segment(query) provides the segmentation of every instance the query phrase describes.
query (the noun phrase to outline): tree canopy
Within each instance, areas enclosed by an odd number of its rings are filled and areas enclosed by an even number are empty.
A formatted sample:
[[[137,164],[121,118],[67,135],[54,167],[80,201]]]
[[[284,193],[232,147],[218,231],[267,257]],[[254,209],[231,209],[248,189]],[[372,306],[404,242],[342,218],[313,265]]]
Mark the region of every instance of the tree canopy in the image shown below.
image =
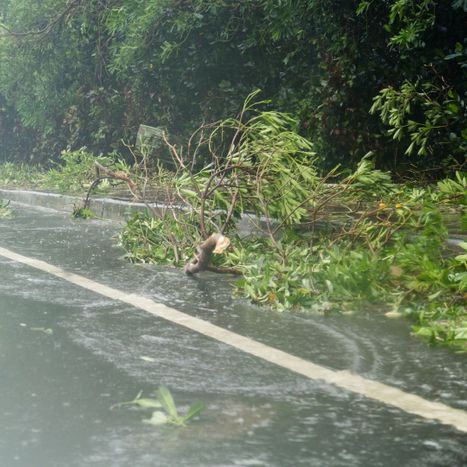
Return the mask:
[[[466,110],[467,41],[465,37],[466,0],[366,0],[358,2],[347,0],[69,0],[0,0],[1,30],[0,49],[0,160],[30,160],[41,163],[57,156],[64,147],[78,148],[84,146],[97,153],[121,148],[121,140],[133,142],[140,123],[165,127],[174,135],[185,137],[204,122],[222,119],[239,111],[246,96],[256,89],[262,89],[261,98],[268,99],[272,108],[291,113],[299,122],[298,132],[312,141],[323,169],[338,164],[353,166],[371,150],[379,166],[401,172],[410,165],[427,170],[444,170],[464,161],[467,147]]]

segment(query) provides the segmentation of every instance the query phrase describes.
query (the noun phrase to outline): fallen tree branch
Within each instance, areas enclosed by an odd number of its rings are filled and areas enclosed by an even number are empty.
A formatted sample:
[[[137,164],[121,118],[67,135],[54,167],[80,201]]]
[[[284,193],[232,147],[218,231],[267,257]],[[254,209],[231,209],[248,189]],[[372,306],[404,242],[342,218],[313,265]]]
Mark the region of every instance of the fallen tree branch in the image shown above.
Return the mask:
[[[136,199],[139,199],[140,197],[138,193],[138,187],[136,183],[132,180],[128,174],[122,171],[113,171],[99,163],[100,162],[95,161],[96,171],[97,175],[97,179],[101,179],[106,178],[120,180],[126,182],[130,191]]]
[[[139,199],[138,192],[138,188],[135,182],[133,182],[129,176],[125,173],[121,171],[115,172],[107,168],[95,160],[96,174],[96,178],[91,184],[88,190],[83,204],[83,208],[89,208],[91,194],[101,181],[108,179],[120,180],[127,183],[128,187],[130,191],[136,199]]]
[[[185,265],[184,270],[186,274],[195,274],[211,267],[210,265],[212,254],[221,254],[230,244],[230,239],[219,233],[215,233],[210,236],[204,241],[197,246],[197,253],[191,261]]]
[[[90,198],[90,196],[93,190],[98,186],[101,181],[107,178],[108,177],[102,177],[98,176],[92,183],[89,188],[84,201],[83,208],[89,208]]]
[[[229,267],[218,267],[210,265],[205,269],[208,271],[222,274],[226,274],[243,275],[243,272],[238,269]]]

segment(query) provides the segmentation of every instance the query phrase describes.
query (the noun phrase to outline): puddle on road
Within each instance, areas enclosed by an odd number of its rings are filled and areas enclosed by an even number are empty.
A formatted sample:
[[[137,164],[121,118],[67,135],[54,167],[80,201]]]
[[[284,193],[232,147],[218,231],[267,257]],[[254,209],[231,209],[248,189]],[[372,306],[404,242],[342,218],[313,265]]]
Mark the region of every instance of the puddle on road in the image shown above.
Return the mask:
[[[330,465],[415,466],[462,465],[467,463],[463,448],[467,437],[452,428],[421,419],[318,382],[311,381],[196,334],[154,318],[127,305],[115,303],[43,273],[2,259],[0,263],[0,417],[0,466],[141,466]],[[189,282],[179,270],[139,267],[127,264],[108,239],[116,230],[112,224],[98,221],[76,222],[57,214],[20,210],[16,221],[0,222],[0,245],[29,256],[36,257],[120,289],[141,292],[171,306],[331,368],[349,368],[358,373],[451,405],[466,409],[465,358],[439,349],[431,349],[409,337],[406,323],[370,317],[305,318],[271,312],[231,300],[228,285],[210,274]],[[187,428],[153,427],[141,423],[150,413],[133,409],[108,410],[113,403],[133,398],[141,388],[147,396],[162,383],[168,386],[183,409],[199,398],[208,404],[207,410]],[[53,334],[37,331],[51,329]]]

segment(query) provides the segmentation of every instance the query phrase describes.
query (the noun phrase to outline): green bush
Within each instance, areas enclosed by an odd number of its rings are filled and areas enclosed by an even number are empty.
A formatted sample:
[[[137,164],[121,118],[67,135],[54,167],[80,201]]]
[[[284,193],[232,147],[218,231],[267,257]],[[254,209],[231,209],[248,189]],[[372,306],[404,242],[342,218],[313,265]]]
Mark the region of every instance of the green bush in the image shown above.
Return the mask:
[[[53,168],[44,173],[43,178],[43,186],[63,192],[75,193],[76,192],[81,193],[88,188],[96,176],[95,162],[98,161],[102,164],[106,165],[113,161],[108,157],[96,156],[90,152],[85,147],[75,151],[62,151],[59,163],[56,163]]]

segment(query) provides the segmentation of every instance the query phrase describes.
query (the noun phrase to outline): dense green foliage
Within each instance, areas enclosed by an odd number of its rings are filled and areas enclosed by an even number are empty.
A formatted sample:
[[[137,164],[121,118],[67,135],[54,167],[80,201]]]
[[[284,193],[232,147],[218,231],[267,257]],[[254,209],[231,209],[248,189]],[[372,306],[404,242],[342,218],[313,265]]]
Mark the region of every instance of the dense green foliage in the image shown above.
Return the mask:
[[[421,336],[429,338],[432,343],[445,343],[464,351],[467,340],[467,318],[465,308],[465,295],[467,291],[466,254],[452,255],[446,245],[447,233],[446,226],[437,204],[448,206],[453,202],[457,205],[459,195],[465,197],[467,181],[464,176],[453,198],[442,194],[438,186],[426,189],[406,189],[402,191],[396,185],[386,195],[385,202],[377,203],[372,192],[367,191],[365,213],[361,215],[362,206],[353,204],[349,199],[337,198],[354,217],[352,222],[338,227],[326,226],[315,232],[298,231],[292,226],[285,229],[280,239],[264,237],[239,238],[233,234],[233,245],[224,258],[216,258],[216,265],[234,266],[244,275],[237,283],[237,292],[257,303],[266,304],[278,310],[313,311],[317,313],[371,311],[383,312],[389,316],[410,316],[415,322],[414,331]],[[153,262],[159,264],[182,264],[188,260],[193,251],[192,244],[202,238],[191,220],[192,233],[187,236],[186,221],[178,222],[156,219],[148,215],[134,215],[121,234],[121,241],[132,261]],[[173,239],[168,239],[166,235],[169,231],[174,235],[178,250],[178,257],[173,252]],[[320,193],[310,204],[327,198],[330,193]],[[460,245],[467,251],[466,242]]]
[[[467,4],[460,0],[391,0],[386,2],[338,0],[192,0],[88,0],[0,0],[0,11],[4,35],[0,40],[0,159],[46,162],[68,146],[75,150],[85,145],[96,154],[120,147],[122,138],[132,143],[139,123],[169,127],[171,133],[184,138],[204,121],[212,121],[237,113],[247,95],[259,87],[279,110],[290,112],[300,123],[300,133],[313,140],[322,167],[331,167],[338,163],[353,167],[369,150],[374,152],[378,166],[400,171],[409,163],[428,169],[464,161],[466,136],[465,129],[466,56],[465,25]]]
[[[388,173],[375,169],[371,159],[365,157],[353,172],[347,174],[334,172],[320,178],[313,169],[316,158],[308,147],[307,171],[292,169],[287,155],[300,152],[301,137],[275,139],[271,134],[285,134],[290,117],[275,113],[275,119],[264,120],[270,113],[260,113],[242,126],[246,139],[231,146],[230,159],[235,162],[233,171],[228,159],[224,164],[227,169],[211,164],[194,173],[183,167],[173,181],[173,187],[191,208],[185,211],[155,216],[151,213],[134,215],[120,235],[129,260],[183,266],[193,253],[193,248],[211,232],[221,231],[227,209],[233,206],[237,214],[231,221],[248,211],[264,222],[262,235],[239,236],[234,228],[225,228],[232,239],[232,246],[223,257],[215,257],[215,265],[235,268],[244,276],[237,283],[237,292],[257,303],[266,304],[277,310],[313,311],[321,313],[369,310],[383,312],[389,316],[410,316],[415,322],[414,330],[420,336],[464,350],[467,340],[467,317],[465,309],[465,295],[467,291],[466,256],[448,250],[446,220],[452,217],[466,229],[467,181],[465,174],[457,173],[455,179],[446,179],[425,188],[394,184]],[[205,204],[209,219],[209,231],[203,234],[201,217],[206,213],[201,209],[200,194],[210,192],[209,200]],[[257,158],[250,142],[269,134],[259,152],[265,159]],[[224,121],[212,130],[213,135],[226,126]],[[213,172],[223,183],[211,185]],[[271,168],[282,175],[267,177]],[[268,187],[266,198],[261,195],[264,186]],[[466,249],[465,241],[458,247]]]
[[[122,233],[121,240],[131,260],[184,265],[193,254],[193,246],[213,231],[231,232],[242,213],[247,211],[255,214],[258,218],[265,215],[279,219],[286,225],[295,225],[306,217],[311,191],[318,181],[315,165],[316,156],[309,141],[296,133],[297,122],[289,115],[272,111],[255,111],[257,104],[248,99],[243,112],[251,116],[245,121],[240,118],[232,118],[206,128],[207,134],[202,131],[193,152],[212,161],[194,172],[191,165],[183,163],[176,175],[172,177],[171,190],[176,195],[165,201],[174,205],[181,202],[190,208],[180,212],[174,210],[155,217],[152,212],[134,217]],[[219,157],[217,150],[228,147],[224,157]],[[190,160],[192,155],[187,150],[184,157]]]

